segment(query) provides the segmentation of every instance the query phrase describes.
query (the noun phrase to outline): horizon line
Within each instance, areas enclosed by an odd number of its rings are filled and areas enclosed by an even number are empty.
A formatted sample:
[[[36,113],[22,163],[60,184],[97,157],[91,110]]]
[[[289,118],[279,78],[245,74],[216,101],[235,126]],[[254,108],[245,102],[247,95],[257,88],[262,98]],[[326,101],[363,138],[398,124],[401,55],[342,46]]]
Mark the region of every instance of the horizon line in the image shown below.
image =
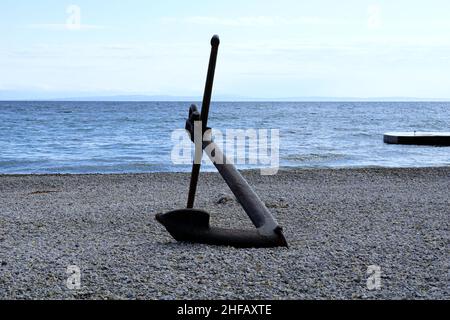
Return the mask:
[[[450,102],[450,98],[435,98],[425,97],[427,98],[395,96],[388,97],[339,97],[315,96],[293,97],[251,97],[227,95],[217,95],[217,98],[212,100],[218,102],[378,102],[442,102]],[[0,98],[0,102],[187,102],[194,101],[202,102],[202,96],[178,96],[166,95],[124,94],[122,95],[108,95],[86,96],[80,96],[56,98]]]

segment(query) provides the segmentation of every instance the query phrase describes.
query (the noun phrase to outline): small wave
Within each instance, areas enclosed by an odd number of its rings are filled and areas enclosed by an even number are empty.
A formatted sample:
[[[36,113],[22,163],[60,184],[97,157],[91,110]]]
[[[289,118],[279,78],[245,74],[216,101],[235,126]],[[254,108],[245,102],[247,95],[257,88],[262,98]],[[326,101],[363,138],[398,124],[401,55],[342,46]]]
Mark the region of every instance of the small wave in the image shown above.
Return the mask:
[[[332,160],[339,160],[348,159],[349,157],[348,155],[337,153],[325,153],[321,154],[315,153],[311,153],[309,154],[289,155],[289,156],[282,158],[282,160],[286,160],[294,162],[318,162]]]
[[[30,169],[20,170],[11,173],[26,173],[49,174],[100,174],[127,173],[145,173],[167,171],[172,171],[165,166],[160,164],[142,163],[122,163],[120,164],[106,164],[78,165],[56,166],[49,166],[44,169],[38,169],[34,170]]]

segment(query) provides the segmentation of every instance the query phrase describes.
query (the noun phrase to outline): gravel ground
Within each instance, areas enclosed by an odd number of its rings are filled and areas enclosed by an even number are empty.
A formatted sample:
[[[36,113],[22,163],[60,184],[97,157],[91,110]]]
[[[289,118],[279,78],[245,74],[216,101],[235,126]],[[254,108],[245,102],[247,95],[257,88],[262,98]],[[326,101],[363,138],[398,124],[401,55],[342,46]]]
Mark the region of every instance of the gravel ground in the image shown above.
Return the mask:
[[[238,250],[230,248],[175,243],[164,229],[154,219],[154,214],[184,207],[190,177],[186,174],[92,175],[54,175],[0,176],[0,299],[298,299],[450,299],[449,263],[450,168],[402,169],[370,169],[316,170],[286,170],[273,177],[262,177],[256,172],[244,172],[246,177],[284,228],[290,248]],[[253,228],[250,222],[218,174],[208,173],[201,176],[197,206],[212,213],[212,224],[219,226]],[[371,264],[381,267],[381,288],[372,291],[367,288],[367,269]],[[71,290],[66,287],[68,265],[78,265],[81,271],[81,289]]]

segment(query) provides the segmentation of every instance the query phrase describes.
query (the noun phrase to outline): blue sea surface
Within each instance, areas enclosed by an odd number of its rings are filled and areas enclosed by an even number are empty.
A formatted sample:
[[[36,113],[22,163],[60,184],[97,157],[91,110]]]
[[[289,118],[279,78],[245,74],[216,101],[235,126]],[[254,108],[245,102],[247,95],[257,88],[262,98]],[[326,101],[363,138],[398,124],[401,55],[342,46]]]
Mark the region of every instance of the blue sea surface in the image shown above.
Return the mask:
[[[190,171],[190,165],[174,165],[171,160],[171,153],[174,146],[171,136],[174,129],[183,129],[190,102],[0,102],[0,173],[7,174],[40,173],[106,173],[181,172]],[[226,102],[211,104],[209,127],[220,129],[279,129],[281,138],[280,155],[280,166],[285,167],[319,168],[358,167],[401,167],[450,166],[450,148],[440,147],[387,145],[383,143],[383,133],[391,131],[450,131],[450,103],[444,102]],[[237,165],[241,169],[251,167],[247,165]]]

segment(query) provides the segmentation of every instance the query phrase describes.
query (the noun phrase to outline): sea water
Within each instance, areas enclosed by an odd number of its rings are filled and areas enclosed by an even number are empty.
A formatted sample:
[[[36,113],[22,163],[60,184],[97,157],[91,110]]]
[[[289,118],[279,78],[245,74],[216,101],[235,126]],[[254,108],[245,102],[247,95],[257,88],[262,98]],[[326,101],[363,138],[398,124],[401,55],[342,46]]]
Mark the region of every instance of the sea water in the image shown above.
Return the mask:
[[[189,164],[179,165],[172,163],[171,154],[175,143],[171,138],[173,130],[184,128],[190,102],[0,102],[0,173],[6,174],[37,173],[106,173],[183,172],[191,170]],[[450,165],[450,148],[441,147],[388,145],[383,143],[383,133],[391,131],[450,131],[450,103],[446,102],[218,102],[211,105],[209,126],[224,131],[228,129],[279,129],[280,137],[279,161],[281,167],[320,168],[365,167],[414,167]],[[248,164],[242,164],[237,167],[243,169],[253,167]]]

